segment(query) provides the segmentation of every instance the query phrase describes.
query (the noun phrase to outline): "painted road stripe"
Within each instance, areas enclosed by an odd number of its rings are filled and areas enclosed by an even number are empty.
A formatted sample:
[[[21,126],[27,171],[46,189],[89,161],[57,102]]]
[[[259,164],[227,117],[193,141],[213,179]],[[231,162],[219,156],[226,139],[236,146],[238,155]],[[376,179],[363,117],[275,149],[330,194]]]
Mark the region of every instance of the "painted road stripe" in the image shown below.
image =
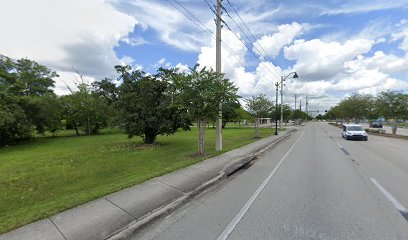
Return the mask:
[[[345,148],[341,148],[341,149],[346,155],[350,155],[350,154]]]
[[[275,167],[258,188],[253,194],[250,199],[246,202],[242,209],[239,212],[231,221],[217,239],[218,240],[226,240],[230,234],[248,210],[252,204],[261,192],[265,187],[269,181],[276,172],[286,158],[293,149],[297,143],[303,135],[304,131],[302,133],[296,141],[288,151],[282,158]]]
[[[408,209],[406,208],[397,200],[379,183],[374,178],[370,178],[370,179],[373,183],[392,203],[399,212],[403,215],[406,220],[408,220]]]

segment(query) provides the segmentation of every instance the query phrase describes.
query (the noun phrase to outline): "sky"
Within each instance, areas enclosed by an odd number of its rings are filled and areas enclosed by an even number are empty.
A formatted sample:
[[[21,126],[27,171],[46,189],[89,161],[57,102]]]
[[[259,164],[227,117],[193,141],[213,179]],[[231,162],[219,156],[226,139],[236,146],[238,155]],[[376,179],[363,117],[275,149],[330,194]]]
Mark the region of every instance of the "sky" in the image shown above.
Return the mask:
[[[239,89],[238,94],[244,99],[253,95],[264,94],[275,101],[275,83],[295,70],[300,77],[293,80],[292,75],[287,77],[283,89],[284,103],[294,107],[296,95],[298,109],[301,100],[304,108],[307,93],[310,110],[322,112],[354,93],[375,95],[382,91],[393,90],[408,92],[408,0],[326,0],[288,0],[284,1],[254,0],[223,0],[222,57],[222,71]],[[101,80],[106,77],[116,79],[115,65],[125,64],[154,75],[158,67],[176,67],[184,71],[198,63],[202,67],[215,68],[215,45],[214,0],[35,0],[0,0],[0,54],[14,58],[30,58],[58,72],[59,76],[56,80],[55,92],[60,95],[69,93],[67,86],[73,86],[79,72],[89,82]]]

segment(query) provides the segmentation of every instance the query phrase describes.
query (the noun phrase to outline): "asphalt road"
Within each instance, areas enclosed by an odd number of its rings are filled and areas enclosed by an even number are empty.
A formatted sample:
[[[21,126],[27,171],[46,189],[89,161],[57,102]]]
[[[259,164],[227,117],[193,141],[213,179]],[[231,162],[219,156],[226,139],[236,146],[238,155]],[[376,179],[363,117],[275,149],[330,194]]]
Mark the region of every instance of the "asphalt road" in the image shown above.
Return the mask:
[[[408,205],[408,141],[383,137],[369,136],[368,142],[346,141],[340,137],[340,130],[325,123],[309,123],[282,143],[267,152],[250,167],[242,170],[211,189],[202,194],[185,206],[169,215],[141,229],[133,239],[190,239],[220,239],[331,239],[382,239],[408,239],[408,216],[402,216]]]

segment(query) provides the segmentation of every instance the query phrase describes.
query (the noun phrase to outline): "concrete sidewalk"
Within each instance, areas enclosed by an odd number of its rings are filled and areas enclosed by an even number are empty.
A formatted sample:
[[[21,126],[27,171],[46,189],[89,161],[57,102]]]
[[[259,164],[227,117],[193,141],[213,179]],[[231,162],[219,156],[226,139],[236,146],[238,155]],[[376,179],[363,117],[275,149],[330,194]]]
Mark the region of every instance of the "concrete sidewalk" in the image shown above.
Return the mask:
[[[150,180],[143,183],[112,194],[58,214],[43,220],[35,222],[0,236],[0,240],[69,240],[124,239],[143,225],[157,217],[168,213],[183,204],[195,195],[241,167],[261,154],[269,148],[291,134],[297,128],[290,128],[277,136],[271,136],[234,150],[185,168]]]

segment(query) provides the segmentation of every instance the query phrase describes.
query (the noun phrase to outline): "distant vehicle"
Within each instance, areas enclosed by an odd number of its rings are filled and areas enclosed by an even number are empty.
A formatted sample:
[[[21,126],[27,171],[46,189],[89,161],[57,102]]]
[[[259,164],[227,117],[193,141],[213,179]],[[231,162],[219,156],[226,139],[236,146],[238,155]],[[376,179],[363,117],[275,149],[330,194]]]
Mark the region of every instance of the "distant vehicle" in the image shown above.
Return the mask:
[[[379,121],[372,121],[371,123],[370,121],[369,127],[372,128],[383,128],[383,126],[381,122]]]
[[[361,125],[355,124],[346,124],[344,125],[343,126],[342,133],[342,137],[346,139],[347,140],[362,140],[367,141],[368,139],[368,137],[365,131]]]

